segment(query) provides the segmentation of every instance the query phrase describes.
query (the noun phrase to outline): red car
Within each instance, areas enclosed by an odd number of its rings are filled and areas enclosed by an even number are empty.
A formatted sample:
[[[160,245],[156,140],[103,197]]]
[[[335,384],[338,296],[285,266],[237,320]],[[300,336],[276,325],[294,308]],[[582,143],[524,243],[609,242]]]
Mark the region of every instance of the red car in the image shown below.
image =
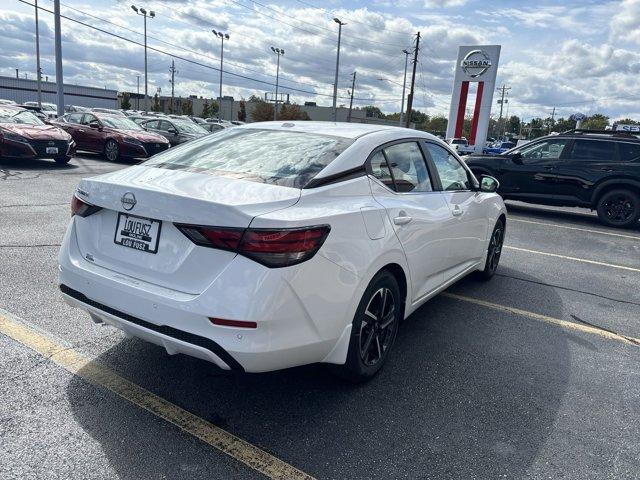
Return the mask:
[[[71,135],[76,142],[78,150],[101,153],[110,161],[115,161],[121,158],[146,158],[169,148],[169,142],[162,136],[148,132],[127,117],[94,112],[80,113],[68,113],[56,121],[51,123],[61,127]]]
[[[30,111],[17,106],[7,105],[0,105],[0,158],[36,159],[45,158],[53,158],[57,163],[66,164],[75,153],[75,144],[71,136],[63,130],[55,126],[46,124],[39,119]]]

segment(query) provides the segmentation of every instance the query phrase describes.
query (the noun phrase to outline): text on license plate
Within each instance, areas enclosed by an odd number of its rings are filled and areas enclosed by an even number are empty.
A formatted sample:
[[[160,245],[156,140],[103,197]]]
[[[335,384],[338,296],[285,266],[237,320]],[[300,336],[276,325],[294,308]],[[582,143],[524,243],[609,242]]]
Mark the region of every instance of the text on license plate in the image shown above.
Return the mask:
[[[49,154],[58,154],[58,148],[56,147],[46,147],[46,153]]]
[[[114,240],[115,243],[126,247],[150,253],[157,253],[161,226],[161,221],[127,214],[123,213],[119,213]]]

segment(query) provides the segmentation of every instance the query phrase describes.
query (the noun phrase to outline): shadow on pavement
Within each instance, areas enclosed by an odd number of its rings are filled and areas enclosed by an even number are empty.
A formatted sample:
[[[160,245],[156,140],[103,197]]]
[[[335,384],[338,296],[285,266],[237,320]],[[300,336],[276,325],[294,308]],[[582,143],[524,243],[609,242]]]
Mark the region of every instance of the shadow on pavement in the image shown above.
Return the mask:
[[[509,215],[524,215],[533,219],[558,222],[565,221],[571,222],[571,225],[579,226],[583,226],[587,228],[596,227],[603,229],[611,229],[612,231],[629,232],[637,232],[640,228],[640,221],[634,228],[616,228],[610,227],[601,222],[596,214],[590,214],[585,210],[582,212],[576,210],[564,209],[553,209],[546,207],[532,205],[516,204],[508,202],[506,204]]]
[[[34,160],[26,159],[9,159],[5,158],[0,160],[0,172],[7,170],[8,171],[14,170],[19,171],[29,171],[66,170],[73,170],[79,167],[73,163],[74,159],[72,158],[70,162],[65,164],[58,164],[52,159],[38,159]]]
[[[524,477],[553,428],[569,380],[570,358],[566,334],[551,326],[438,295],[404,322],[386,367],[371,383],[353,386],[337,380],[322,366],[309,366],[261,375],[222,375],[206,362],[182,356],[170,357],[161,349],[137,340],[125,340],[97,358],[123,376],[319,478],[473,478]],[[178,431],[164,427],[163,438],[141,439],[129,408],[104,410],[91,399],[91,389],[77,377],[73,378],[67,392],[76,421],[100,444],[120,478],[179,478],[182,466],[189,456],[169,455]],[[560,317],[562,302],[552,288],[539,286],[539,293],[557,310],[544,313]],[[487,285],[464,279],[462,287],[469,296],[480,291]],[[137,413],[137,420],[148,414]]]

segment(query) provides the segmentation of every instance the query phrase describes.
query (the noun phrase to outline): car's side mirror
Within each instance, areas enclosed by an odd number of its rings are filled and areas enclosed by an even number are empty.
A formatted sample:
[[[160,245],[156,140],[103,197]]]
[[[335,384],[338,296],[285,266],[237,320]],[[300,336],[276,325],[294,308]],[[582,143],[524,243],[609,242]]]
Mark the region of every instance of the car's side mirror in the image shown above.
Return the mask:
[[[169,128],[167,131],[172,134],[177,135],[178,132],[177,131],[175,128]]]
[[[514,152],[511,156],[511,158],[512,162],[518,165],[522,165],[523,163],[522,158],[522,154],[519,152]]]
[[[486,175],[482,175],[480,181],[480,191],[487,193],[492,193],[496,192],[499,187],[499,183],[498,180],[491,176]]]
[[[102,127],[101,126],[98,122],[94,121],[92,122],[90,122],[89,125],[90,128],[95,129],[101,130]]]

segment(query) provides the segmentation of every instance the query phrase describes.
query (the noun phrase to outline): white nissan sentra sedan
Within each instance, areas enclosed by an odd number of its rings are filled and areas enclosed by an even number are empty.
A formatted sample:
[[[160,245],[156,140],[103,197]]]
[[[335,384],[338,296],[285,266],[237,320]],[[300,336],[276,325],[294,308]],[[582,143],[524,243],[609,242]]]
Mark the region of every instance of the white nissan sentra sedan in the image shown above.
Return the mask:
[[[470,272],[489,279],[498,265],[506,224],[506,210],[493,177],[476,178],[444,142],[424,132],[387,126],[320,122],[268,122],[237,127],[195,140],[155,156],[142,164],[81,181],[72,201],[72,217],[59,254],[59,283],[66,302],[86,310],[95,322],[114,325],[129,334],[163,346],[169,354],[181,353],[207,360],[226,370],[261,372],[318,362],[333,364],[343,376],[356,380],[368,379],[382,367],[393,344],[400,322],[427,300]]]

